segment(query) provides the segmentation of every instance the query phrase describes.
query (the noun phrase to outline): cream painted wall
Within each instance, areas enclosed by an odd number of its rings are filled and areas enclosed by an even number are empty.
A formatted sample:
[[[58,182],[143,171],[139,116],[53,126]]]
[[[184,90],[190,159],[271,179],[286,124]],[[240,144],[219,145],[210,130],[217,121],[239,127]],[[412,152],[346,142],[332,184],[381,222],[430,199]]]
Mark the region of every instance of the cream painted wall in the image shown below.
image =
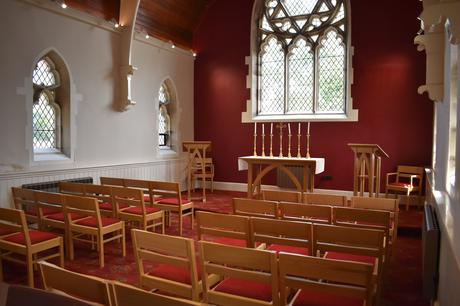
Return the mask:
[[[175,52],[138,41],[133,44],[133,64],[139,69],[135,72],[132,84],[132,95],[137,104],[125,112],[115,112],[111,105],[116,96],[116,74],[118,70],[120,34],[20,1],[2,0],[0,6],[0,65],[1,69],[0,80],[1,101],[0,124],[0,175],[10,172],[24,172],[86,167],[153,162],[163,159],[163,155],[158,154],[156,131],[158,105],[157,93],[162,81],[168,77],[173,83],[176,91],[178,107],[178,117],[175,121],[176,146],[182,139],[193,140],[193,57],[182,52]],[[40,55],[48,48],[54,48],[63,58],[68,65],[73,86],[72,102],[74,119],[74,161],[63,163],[30,164],[27,147],[31,145],[26,139],[27,107],[31,108],[32,102],[21,91],[29,94],[33,91],[30,79],[34,64]],[[182,156],[180,155],[168,155],[170,160]]]

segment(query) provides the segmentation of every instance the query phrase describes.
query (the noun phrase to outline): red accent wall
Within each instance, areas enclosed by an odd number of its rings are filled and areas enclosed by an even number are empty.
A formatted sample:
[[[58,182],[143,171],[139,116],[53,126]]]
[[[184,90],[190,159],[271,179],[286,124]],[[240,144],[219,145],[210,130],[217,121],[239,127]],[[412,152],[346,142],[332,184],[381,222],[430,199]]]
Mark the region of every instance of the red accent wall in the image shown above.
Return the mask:
[[[337,122],[311,123],[311,156],[324,157],[326,161],[325,172],[317,176],[315,187],[328,189],[353,190],[353,155],[346,143],[378,143],[391,157],[382,161],[382,181],[385,173],[394,171],[399,164],[429,166],[431,159],[433,112],[433,103],[425,96],[417,95],[417,87],[425,82],[425,54],[416,50],[413,40],[419,28],[417,17],[421,11],[421,3],[417,0],[387,0],[383,1],[351,0],[351,7],[354,83],[352,87],[353,107],[359,109],[359,122]],[[252,144],[253,124],[242,124],[240,114],[246,110],[246,103],[250,94],[246,86],[247,67],[244,58],[250,54],[250,31],[253,0],[235,0],[230,1],[217,1],[208,9],[194,35],[194,48],[198,54],[195,64],[195,140],[211,140],[213,144],[213,156],[216,166],[216,181],[235,182],[246,182],[246,171],[237,171],[237,157],[252,154]],[[321,180],[326,175],[331,176],[333,180]]]

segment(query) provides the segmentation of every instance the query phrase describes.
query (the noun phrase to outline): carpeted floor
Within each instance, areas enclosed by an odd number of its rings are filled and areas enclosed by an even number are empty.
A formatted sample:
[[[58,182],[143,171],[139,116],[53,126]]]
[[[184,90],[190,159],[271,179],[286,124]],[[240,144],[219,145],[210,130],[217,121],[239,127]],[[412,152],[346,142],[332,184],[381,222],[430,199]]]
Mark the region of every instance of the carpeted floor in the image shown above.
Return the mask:
[[[402,209],[400,220],[400,233],[395,250],[385,271],[380,306],[397,306],[401,305],[420,306],[429,306],[429,302],[422,297],[421,243],[420,230],[422,219],[422,212],[418,210],[411,210],[407,212]],[[77,245],[74,261],[66,260],[65,267],[73,271],[119,281],[135,285],[137,281],[137,272],[131,244],[131,240],[128,233],[127,240],[127,256],[122,258],[120,246],[115,243],[106,244],[105,257],[106,266],[100,269],[98,265],[98,257],[96,252],[91,250],[88,245]],[[244,197],[246,193],[234,192],[217,191],[208,194],[206,203],[196,202],[195,209],[225,213],[231,213],[231,200],[235,197]],[[4,263],[5,282],[26,284],[26,269],[13,263]],[[196,239],[196,231],[191,229],[189,217],[184,219],[184,236]],[[166,234],[173,235],[178,235],[177,220],[173,215],[171,226],[166,228]],[[40,288],[41,282],[36,272],[36,284]]]

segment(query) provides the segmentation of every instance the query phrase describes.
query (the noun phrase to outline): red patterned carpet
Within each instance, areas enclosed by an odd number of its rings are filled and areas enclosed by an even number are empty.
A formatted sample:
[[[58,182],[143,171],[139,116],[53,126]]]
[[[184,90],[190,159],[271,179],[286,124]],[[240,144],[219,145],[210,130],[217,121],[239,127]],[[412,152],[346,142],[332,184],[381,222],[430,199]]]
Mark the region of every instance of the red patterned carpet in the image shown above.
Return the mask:
[[[397,306],[401,305],[420,306],[429,306],[429,302],[422,297],[421,243],[420,230],[422,211],[412,210],[408,212],[402,211],[400,221],[400,234],[394,252],[384,275],[381,306]],[[127,257],[121,257],[121,248],[115,243],[106,244],[105,257],[106,266],[101,270],[98,265],[98,257],[96,252],[91,250],[88,245],[76,245],[75,261],[66,260],[65,267],[73,271],[119,281],[135,285],[137,281],[137,273],[129,234],[127,240]],[[199,210],[214,211],[224,213],[231,213],[231,198],[236,197],[244,197],[246,193],[236,192],[216,191],[208,194],[206,203],[197,202],[195,206]],[[4,263],[5,282],[27,284],[25,267],[10,263]],[[191,229],[189,217],[184,219],[184,236],[196,239],[196,231]],[[166,233],[170,235],[178,235],[177,218],[173,215],[171,226],[166,228]],[[36,285],[41,287],[41,282],[36,272]]]

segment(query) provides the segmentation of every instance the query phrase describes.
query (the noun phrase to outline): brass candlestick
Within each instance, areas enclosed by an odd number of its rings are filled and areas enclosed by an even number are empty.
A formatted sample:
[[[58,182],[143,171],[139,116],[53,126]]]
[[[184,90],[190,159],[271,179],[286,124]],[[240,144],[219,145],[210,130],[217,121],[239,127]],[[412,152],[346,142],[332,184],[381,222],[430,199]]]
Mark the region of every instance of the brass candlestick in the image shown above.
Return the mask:
[[[272,143],[273,137],[273,133],[271,133],[270,136],[270,157],[273,157],[273,150],[272,145],[273,141]]]
[[[298,129],[298,136],[297,134],[298,141],[297,158],[301,158],[301,147],[300,149],[301,141],[301,126],[299,122]]]
[[[308,122],[307,131],[307,153],[306,158],[310,158],[310,122]]]
[[[254,144],[253,155],[256,156],[257,156],[256,144],[257,138],[257,130],[256,125],[255,123],[254,130]]]
[[[281,123],[276,127],[280,129],[280,148],[279,157],[283,157],[282,141],[283,135],[283,128],[286,126],[282,123]]]
[[[262,151],[261,156],[264,157],[265,157],[265,142],[264,138],[265,140],[264,124],[262,124],[262,143],[261,147]]]

